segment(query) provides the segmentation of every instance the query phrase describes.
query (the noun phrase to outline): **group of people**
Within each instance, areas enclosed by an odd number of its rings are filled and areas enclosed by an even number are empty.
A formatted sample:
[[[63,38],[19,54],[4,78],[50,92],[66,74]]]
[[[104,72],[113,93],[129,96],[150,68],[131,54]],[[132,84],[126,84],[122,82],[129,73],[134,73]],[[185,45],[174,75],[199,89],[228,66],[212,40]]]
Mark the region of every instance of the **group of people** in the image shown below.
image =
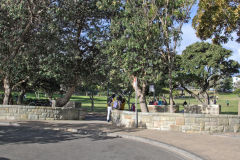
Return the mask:
[[[149,105],[167,105],[167,102],[165,98],[161,98],[163,99],[161,100],[160,101],[158,97],[157,99],[153,100],[155,99],[150,100]]]
[[[107,103],[107,119],[108,123],[110,120],[110,116],[112,109],[115,109],[124,110],[125,102],[126,102],[125,97],[124,99],[121,95],[117,96],[114,94],[108,98]]]

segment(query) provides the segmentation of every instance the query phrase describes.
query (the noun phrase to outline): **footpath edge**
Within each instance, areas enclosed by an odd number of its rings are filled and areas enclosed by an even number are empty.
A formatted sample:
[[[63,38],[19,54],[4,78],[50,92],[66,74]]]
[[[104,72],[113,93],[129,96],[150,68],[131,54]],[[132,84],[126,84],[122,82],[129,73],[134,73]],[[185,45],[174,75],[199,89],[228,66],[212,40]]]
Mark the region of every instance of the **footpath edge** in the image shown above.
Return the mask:
[[[195,160],[204,160],[203,158],[195,154],[191,153],[190,152],[179,148],[172,145],[171,145],[154,140],[146,138],[144,138],[136,136],[132,136],[123,134],[113,133],[107,133],[107,136],[115,137],[119,137],[133,140],[145,143],[159,147],[175,153],[180,155],[188,159]]]

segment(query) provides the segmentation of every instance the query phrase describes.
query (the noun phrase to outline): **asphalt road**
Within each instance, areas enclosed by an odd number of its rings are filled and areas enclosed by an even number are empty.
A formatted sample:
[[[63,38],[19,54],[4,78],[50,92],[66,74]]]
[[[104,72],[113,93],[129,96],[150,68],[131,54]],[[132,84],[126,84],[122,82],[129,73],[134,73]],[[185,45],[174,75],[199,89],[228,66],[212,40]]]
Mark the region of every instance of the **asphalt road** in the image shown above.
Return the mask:
[[[0,160],[180,160],[185,159],[176,154],[160,148],[151,145],[122,138],[112,137],[108,137],[104,135],[100,135],[94,132],[85,132],[76,134],[68,132],[63,131],[49,130],[38,128],[23,126],[0,126]]]

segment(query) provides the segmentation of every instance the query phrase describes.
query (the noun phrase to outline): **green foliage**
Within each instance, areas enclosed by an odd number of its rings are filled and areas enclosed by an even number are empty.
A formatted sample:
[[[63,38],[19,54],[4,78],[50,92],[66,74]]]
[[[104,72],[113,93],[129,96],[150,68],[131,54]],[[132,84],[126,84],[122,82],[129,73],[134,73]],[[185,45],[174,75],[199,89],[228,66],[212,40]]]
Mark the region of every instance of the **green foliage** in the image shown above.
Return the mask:
[[[236,89],[234,92],[234,94],[238,95],[240,98],[240,89]]]
[[[114,16],[111,20],[111,26],[110,31],[111,38],[110,42],[107,42],[108,44],[107,52],[111,55],[113,65],[119,67],[120,65],[130,78],[130,76],[134,76],[138,77],[139,81],[143,81],[146,82],[154,80],[161,69],[162,64],[167,63],[163,61],[163,54],[165,54],[165,49],[164,45],[169,45],[171,39],[178,39],[180,33],[179,28],[174,28],[173,25],[177,23],[179,19],[184,19],[186,16],[184,12],[179,12],[183,10],[183,5],[186,1],[169,2],[168,6],[165,6],[165,1],[150,1],[146,2],[138,1],[128,1],[125,3],[121,3],[121,1],[115,1],[112,3],[117,4],[114,8],[116,12]],[[111,2],[107,1],[103,1],[98,3],[100,8],[106,7]],[[169,30],[169,37],[163,36],[164,27],[166,28],[170,27]],[[171,10],[166,16],[164,10],[168,11],[166,10]],[[163,26],[163,21],[166,21],[167,25]],[[159,19],[165,15],[165,19]],[[161,9],[163,11],[158,13]],[[188,2],[189,5],[191,2]],[[176,35],[175,33],[178,31]]]
[[[176,53],[176,48],[181,37],[181,28],[183,23],[189,19],[189,12],[192,5],[195,1],[193,0],[187,1],[183,0],[171,1],[168,0],[142,1],[133,0],[127,1],[116,0],[114,1],[103,0],[98,2],[99,8],[108,11],[110,10],[113,15],[111,18],[111,24],[109,32],[110,39],[106,43],[106,53],[110,54],[111,63],[114,68],[121,68],[123,74],[127,77],[130,82],[136,77],[138,78],[138,86],[141,90],[142,95],[138,97],[144,97],[147,85],[153,83],[157,82],[158,75],[167,68],[170,70],[169,77],[171,80],[172,69]],[[170,88],[172,91],[172,84],[169,82]],[[111,7],[107,7],[111,5]]]
[[[232,77],[227,77],[223,79],[218,81],[216,88],[218,91],[222,91],[225,92],[229,90],[233,89],[233,84]]]
[[[33,3],[32,1],[23,1],[19,0],[15,1],[11,0],[4,1],[0,1],[0,44],[0,48],[1,52],[0,59],[5,62],[4,65],[0,65],[1,69],[6,66],[14,59],[17,54],[24,49],[27,44],[31,41],[32,35],[37,33],[37,29],[41,28],[40,23],[45,23],[47,18],[46,11],[49,6],[48,2],[44,0],[40,0]],[[35,32],[32,30],[35,29]]]
[[[193,26],[196,30],[197,32],[197,36],[201,38],[203,40],[205,40],[209,38],[213,38],[212,40],[214,44],[226,43],[231,36],[231,32],[232,33],[236,31],[238,36],[238,37],[237,41],[240,42],[240,5],[239,0],[210,0],[212,1],[206,0],[200,0],[199,2],[199,6],[197,14],[194,18],[193,21]]]
[[[100,55],[101,53],[98,48],[102,44],[101,39],[105,25],[105,21],[107,13],[100,11],[96,5],[97,0],[86,1],[82,0],[77,1],[67,0],[56,0],[52,1],[42,0],[34,1],[9,0],[5,1],[0,1],[0,61],[0,71],[2,78],[7,76],[11,82],[10,89],[17,85],[15,89],[20,90],[24,85],[24,89],[33,90],[39,90],[51,93],[58,90],[60,85],[71,86],[89,82],[89,77],[99,82],[104,80],[98,77],[103,75],[102,67],[104,60],[98,60],[103,59]]]
[[[6,1],[0,1],[0,53],[1,51],[0,58],[1,61],[0,66],[0,72],[3,77],[8,77],[10,84],[10,89],[16,89],[28,81],[35,76],[35,72],[37,71],[39,58],[42,54],[42,51],[39,55],[35,53],[38,53],[43,50],[38,46],[45,47],[42,42],[43,38],[47,41],[51,34],[44,34],[47,29],[48,24],[50,15],[47,12],[49,6],[49,2],[44,0],[34,1],[19,1],[8,0]],[[47,43],[51,44],[51,40]]]
[[[197,42],[187,47],[183,52],[181,62],[181,66],[182,70],[180,70],[179,75],[179,79],[182,86],[191,85],[195,85],[200,88],[200,94],[207,94],[207,92],[210,88],[214,88],[219,80],[226,77],[233,75],[234,73],[238,73],[239,65],[236,61],[227,59],[231,56],[231,51],[223,48],[220,46],[202,42]]]

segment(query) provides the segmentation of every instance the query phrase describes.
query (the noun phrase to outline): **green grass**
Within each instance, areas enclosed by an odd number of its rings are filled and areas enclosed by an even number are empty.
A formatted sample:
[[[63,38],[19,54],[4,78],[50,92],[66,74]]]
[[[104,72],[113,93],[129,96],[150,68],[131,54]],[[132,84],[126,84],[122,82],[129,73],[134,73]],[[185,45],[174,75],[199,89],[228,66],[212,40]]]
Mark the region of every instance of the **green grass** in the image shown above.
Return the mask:
[[[221,114],[236,114],[234,115],[238,114],[238,102],[240,99],[238,96],[230,93],[220,93],[222,94],[217,94],[218,98],[217,104],[220,104],[221,106]],[[180,110],[183,110],[183,106],[182,105],[185,100],[189,103],[187,104],[198,104],[198,101],[194,98],[178,98],[180,99],[175,99],[175,102],[180,105]],[[227,106],[226,101],[229,100],[229,106]]]
[[[235,114],[235,116],[238,112],[238,105],[239,97],[235,96],[237,95],[229,94],[220,94],[219,93],[218,98],[219,96],[217,104],[220,104],[222,107],[221,114]],[[95,111],[98,112],[106,112],[106,97],[102,96],[101,97],[95,96],[95,102],[94,100],[95,107]],[[81,101],[83,108],[87,109],[90,112],[91,102],[88,96],[76,96],[76,95],[71,98],[71,100]],[[198,104],[198,101],[194,98],[178,98],[180,99],[175,99],[175,103],[179,105],[180,107],[180,111],[183,110],[183,106],[182,105],[185,100],[189,103],[187,104]],[[131,100],[131,103],[135,103],[135,99],[133,97]],[[125,105],[125,110],[128,110],[128,104]],[[229,100],[229,106],[227,106],[226,101],[227,100]],[[140,107],[138,103],[138,109],[140,112]]]
[[[217,104],[220,104],[222,107],[221,114],[237,114],[238,112],[238,102],[240,99],[238,96],[230,93],[220,93],[222,94],[217,94],[218,98]],[[94,108],[94,112],[106,112],[106,107],[107,109],[106,102],[107,97],[105,96],[95,96],[94,99],[95,99],[94,102],[95,107]],[[72,101],[77,101],[82,103],[82,106],[85,110],[90,111],[91,107],[91,101],[89,97],[87,96],[85,96],[73,95],[71,98]],[[185,100],[186,100],[188,104],[198,104],[197,100],[194,98],[176,98],[175,100],[174,98],[176,105],[177,103],[180,107],[180,111],[183,110],[183,106],[182,105]],[[27,99],[36,99],[36,95],[33,93],[27,93],[26,95]],[[44,94],[41,93],[40,95],[40,99],[47,99]],[[131,103],[135,103],[135,98],[131,98]],[[57,95],[57,94],[52,97],[55,98],[60,97],[60,95]],[[125,109],[126,110],[128,110],[128,105],[126,102]],[[229,100],[229,106],[227,106],[226,101],[227,100]],[[140,108],[139,103],[137,107],[140,112]],[[13,94],[16,95],[16,93]]]
[[[94,99],[94,112],[106,112],[107,107],[106,103],[107,97],[103,96],[95,96]],[[71,98],[72,101],[78,101],[82,103],[82,108],[83,108],[88,111],[92,110],[91,109],[91,101],[89,97],[87,96],[81,96],[73,95]]]

